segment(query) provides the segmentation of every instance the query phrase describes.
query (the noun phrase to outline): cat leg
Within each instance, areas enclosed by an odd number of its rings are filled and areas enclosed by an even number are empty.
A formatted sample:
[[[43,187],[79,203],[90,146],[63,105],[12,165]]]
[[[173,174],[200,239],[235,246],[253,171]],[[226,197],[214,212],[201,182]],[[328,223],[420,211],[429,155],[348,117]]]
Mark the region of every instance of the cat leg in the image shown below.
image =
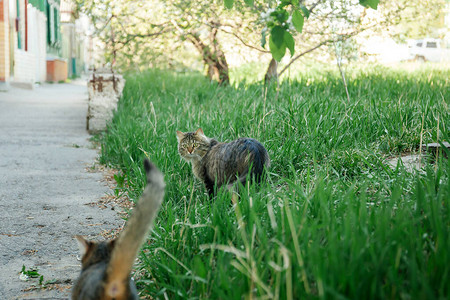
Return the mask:
[[[210,198],[213,198],[215,195],[214,182],[212,181],[207,177],[206,179],[205,177],[204,183],[207,191]]]
[[[248,172],[246,172],[246,173],[239,176],[236,182],[240,182],[243,186],[245,186],[247,181]],[[250,177],[249,179],[251,179]]]
[[[231,193],[233,194],[234,193],[238,194],[239,188],[237,186],[237,181],[232,182],[234,183],[230,183],[226,185],[227,190]]]
[[[213,186],[211,187],[212,186],[208,187],[207,185],[207,190],[209,198],[210,198],[212,199],[215,195],[215,191]]]
[[[233,195],[238,197],[239,199],[239,186],[237,185],[242,184],[244,187],[247,181],[247,175],[248,173],[245,174],[238,176],[236,176],[236,180],[226,185],[228,191]]]

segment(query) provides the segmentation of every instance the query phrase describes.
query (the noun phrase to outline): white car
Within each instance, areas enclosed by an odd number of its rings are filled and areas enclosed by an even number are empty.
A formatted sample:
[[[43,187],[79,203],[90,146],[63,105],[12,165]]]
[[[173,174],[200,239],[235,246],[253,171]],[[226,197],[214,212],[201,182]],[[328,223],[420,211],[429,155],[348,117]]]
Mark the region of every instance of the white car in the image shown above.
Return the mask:
[[[425,61],[436,62],[440,62],[444,60],[448,60],[449,56],[449,50],[441,47],[441,40],[437,39],[429,38],[418,40],[412,40],[408,41],[409,54],[410,58],[415,60],[425,62]]]

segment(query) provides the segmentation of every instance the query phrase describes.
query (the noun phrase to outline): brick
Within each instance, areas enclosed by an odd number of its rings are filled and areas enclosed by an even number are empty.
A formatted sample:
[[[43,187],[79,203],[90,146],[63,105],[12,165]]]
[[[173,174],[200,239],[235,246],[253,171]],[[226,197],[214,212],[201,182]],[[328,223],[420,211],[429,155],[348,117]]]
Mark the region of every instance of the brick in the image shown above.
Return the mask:
[[[3,22],[5,18],[4,17],[4,1],[2,0],[0,0],[0,22]]]

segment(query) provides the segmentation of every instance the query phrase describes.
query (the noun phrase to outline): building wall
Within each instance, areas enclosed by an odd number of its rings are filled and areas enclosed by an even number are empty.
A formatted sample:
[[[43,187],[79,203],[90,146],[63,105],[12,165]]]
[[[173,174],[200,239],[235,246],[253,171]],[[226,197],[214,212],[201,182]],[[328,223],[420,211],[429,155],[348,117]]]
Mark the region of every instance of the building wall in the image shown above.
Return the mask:
[[[44,14],[40,10],[30,5],[28,7],[28,28],[29,32],[28,51],[35,55],[35,81],[40,82],[44,82],[46,79],[46,18]]]
[[[8,0],[0,0],[0,82],[5,82],[9,81],[10,72],[9,55],[9,25]]]
[[[77,14],[77,18],[75,18],[75,12],[76,8],[72,2],[68,0],[62,0],[60,5],[61,13],[61,27],[62,57],[68,62],[68,77],[77,77],[84,73],[88,72],[88,57],[89,52],[88,50],[90,38],[87,34],[91,25],[88,17],[83,14]]]
[[[61,23],[62,48],[62,52],[61,53],[63,58],[67,61],[68,67],[68,76],[71,77],[76,74],[76,71],[75,74],[73,73],[74,68],[73,64],[75,55],[74,50],[75,45],[74,38],[75,32],[75,28],[73,23]]]
[[[36,81],[35,74],[36,62],[36,58],[34,54],[27,51],[16,49],[14,53],[14,81],[24,83],[28,83],[32,84]]]
[[[0,35],[4,32],[9,39],[0,39],[0,41],[5,41],[8,52],[5,56],[6,60],[6,67],[5,80],[14,83],[26,83],[28,87],[32,87],[35,82],[44,82],[46,78],[47,19],[45,13],[32,5],[29,1],[21,0],[0,0],[4,3],[9,1],[9,16],[4,21],[5,25],[1,29]],[[19,27],[16,29],[16,18],[19,17]]]
[[[26,83],[25,87],[33,87],[35,82],[44,82],[47,78],[47,59],[60,59],[60,51],[61,47],[59,25],[59,0],[0,0],[0,82],[22,83]],[[51,12],[51,22],[47,15]]]
[[[61,58],[61,43],[60,20],[60,0],[46,0],[46,11],[48,24],[47,45],[47,56],[53,58]]]

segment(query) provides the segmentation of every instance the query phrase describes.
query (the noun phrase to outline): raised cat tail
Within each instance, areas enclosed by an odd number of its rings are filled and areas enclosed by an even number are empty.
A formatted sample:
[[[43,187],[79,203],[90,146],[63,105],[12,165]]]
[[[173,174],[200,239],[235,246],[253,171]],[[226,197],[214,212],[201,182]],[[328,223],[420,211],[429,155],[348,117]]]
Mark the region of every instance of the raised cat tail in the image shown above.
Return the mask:
[[[115,242],[114,250],[112,252],[111,259],[106,272],[105,296],[109,297],[119,299],[124,295],[134,261],[141,246],[145,241],[149,228],[151,227],[163,200],[165,184],[163,175],[156,166],[146,159],[144,164],[147,180],[147,185],[139,201],[133,211],[132,215],[127,222],[125,227]]]

